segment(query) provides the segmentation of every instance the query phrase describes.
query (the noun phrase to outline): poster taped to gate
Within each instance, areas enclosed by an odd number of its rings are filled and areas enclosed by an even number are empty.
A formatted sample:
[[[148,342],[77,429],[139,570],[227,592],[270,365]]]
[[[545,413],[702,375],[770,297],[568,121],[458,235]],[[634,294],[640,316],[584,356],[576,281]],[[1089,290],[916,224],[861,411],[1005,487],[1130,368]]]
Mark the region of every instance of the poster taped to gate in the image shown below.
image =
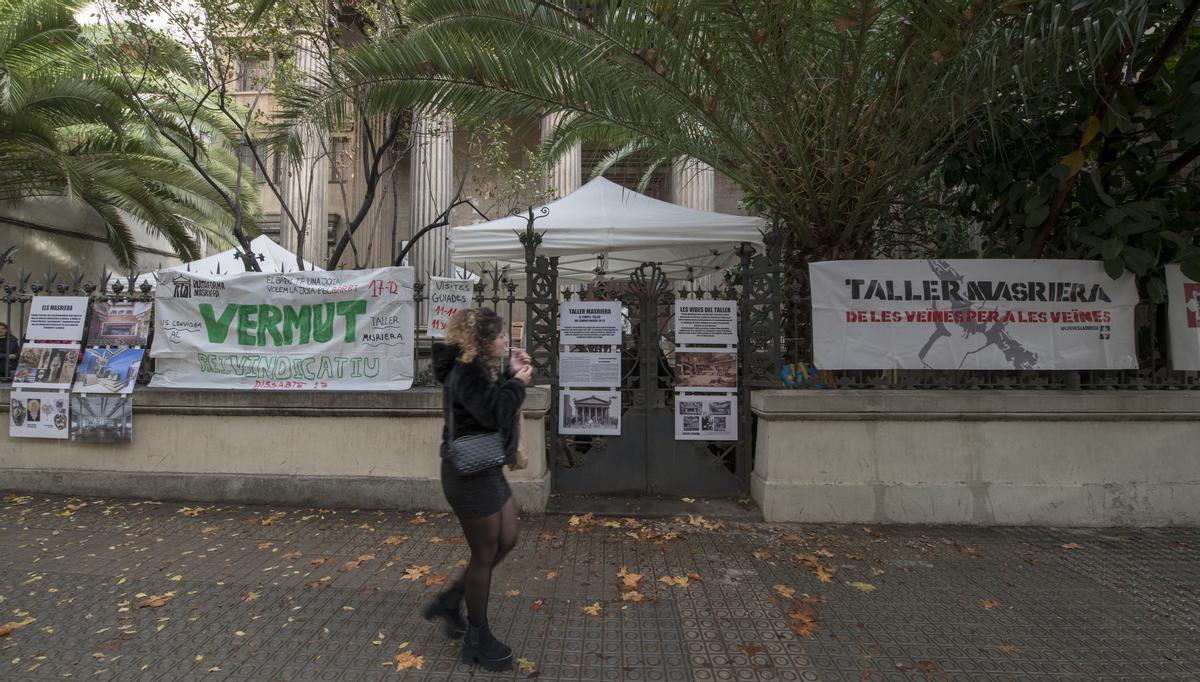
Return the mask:
[[[87,339],[88,346],[144,346],[147,342],[151,323],[152,301],[98,301],[93,304]]]
[[[737,399],[736,395],[707,396],[683,395],[677,393],[675,397],[675,440],[708,440],[719,441],[738,440],[738,420]]]
[[[679,345],[707,344],[714,345],[736,345],[738,341],[738,319],[737,302],[732,300],[723,300],[677,299],[674,306],[675,343]]]
[[[471,301],[474,290],[473,281],[436,277],[430,277],[429,296],[427,303],[427,335],[432,338],[444,338],[447,326],[451,317],[460,310],[471,306]]]
[[[271,390],[404,390],[412,386],[415,318],[412,268],[390,267],[367,270],[306,271],[287,273],[246,273],[229,276],[207,276],[196,273],[162,272],[156,292],[156,330],[150,355],[157,360],[152,387]]]
[[[567,387],[596,387],[617,388],[621,387],[621,359],[619,351],[590,353],[582,352],[561,352],[559,359],[559,385]]]
[[[979,260],[914,260],[833,261],[810,264],[815,365],[821,369],[1052,370],[1137,369],[1133,316],[1138,297],[1133,276],[1127,273],[1115,281],[1105,273],[1102,262],[1070,260]]]
[[[621,391],[562,390],[560,394],[559,427],[559,434],[616,436],[621,434]]]
[[[677,349],[675,353],[675,388],[693,391],[729,391],[737,389],[738,379],[737,352],[730,350],[692,348],[687,350]]]
[[[1168,264],[1166,268],[1166,282],[1168,290],[1168,309],[1171,363],[1173,369],[1177,371],[1200,371],[1200,282],[1193,281],[1184,276],[1178,264]]]
[[[620,302],[611,301],[574,301],[562,303],[560,307],[560,345],[566,346],[579,345],[606,345],[617,346],[622,343],[622,318]]]
[[[132,395],[106,395],[80,394],[76,393],[71,395],[71,420],[70,439],[74,441],[104,443],[131,443],[133,438]]]
[[[67,439],[69,432],[69,394],[53,392],[14,390],[10,394],[9,412],[10,416],[10,436],[55,439]]]
[[[46,343],[27,343],[21,348],[16,369],[13,376],[13,388],[18,389],[26,387],[37,389],[69,389],[75,373],[80,352],[77,346],[73,345]]]
[[[89,298],[85,296],[33,296],[30,302],[26,326],[23,337],[31,341],[71,341],[78,342],[82,340]]]

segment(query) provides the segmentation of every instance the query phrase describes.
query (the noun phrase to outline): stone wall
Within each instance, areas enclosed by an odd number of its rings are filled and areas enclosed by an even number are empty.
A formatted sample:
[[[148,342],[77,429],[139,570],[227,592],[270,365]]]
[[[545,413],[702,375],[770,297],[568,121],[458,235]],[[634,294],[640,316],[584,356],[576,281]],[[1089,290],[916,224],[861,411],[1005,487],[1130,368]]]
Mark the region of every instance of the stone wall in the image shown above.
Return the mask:
[[[413,509],[447,509],[440,486],[438,453],[442,426],[440,389],[422,389],[393,393],[265,393],[140,389],[134,393],[134,436],[132,444],[97,444],[0,436],[4,441],[0,463],[0,489],[82,495],[299,505]],[[549,406],[548,389],[531,388],[524,407],[524,424],[530,468],[507,474],[522,511],[543,512],[550,492],[550,475],[545,461],[544,418]],[[0,391],[3,412],[8,410],[8,388]]]
[[[1118,525],[1200,525],[1200,392],[1148,391],[815,391],[755,391],[752,402],[758,425],[752,492],[768,521],[867,523],[927,523],[1101,526]]]

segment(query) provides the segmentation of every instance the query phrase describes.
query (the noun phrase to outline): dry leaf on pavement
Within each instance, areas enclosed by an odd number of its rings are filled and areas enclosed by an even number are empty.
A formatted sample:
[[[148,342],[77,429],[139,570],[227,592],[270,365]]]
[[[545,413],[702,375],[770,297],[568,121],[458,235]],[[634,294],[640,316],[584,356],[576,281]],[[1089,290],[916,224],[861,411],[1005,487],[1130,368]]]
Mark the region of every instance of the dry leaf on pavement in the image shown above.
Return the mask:
[[[630,573],[624,565],[618,573],[617,576],[623,580],[623,586],[627,588],[637,588],[638,584],[642,578],[644,574]]]
[[[996,600],[986,599],[982,599],[978,601],[981,606],[986,609],[993,609],[997,608],[1001,606],[1000,602]]]
[[[861,591],[865,593],[869,593],[874,591],[878,588],[874,585],[863,582],[847,582],[847,586]]]
[[[536,665],[530,660],[519,656],[516,660],[518,672],[525,673],[531,675],[536,672]]]
[[[582,607],[581,610],[586,614],[594,616],[599,616],[602,609],[602,607],[599,602],[596,602],[591,605],[586,607]]]
[[[786,599],[792,599],[795,593],[795,589],[791,587],[781,584],[777,584],[773,586],[774,591]]]
[[[1082,545],[1073,542],[1071,543],[1062,544],[1061,547],[1063,549],[1074,550],[1083,549]]]
[[[29,616],[20,621],[7,622],[0,626],[0,637],[6,637],[12,634],[16,630],[24,627],[36,621],[36,618]]]
[[[416,656],[411,652],[406,651],[398,655],[393,658],[397,672],[408,669],[422,669],[423,665],[423,656]]]
[[[407,580],[416,581],[426,576],[431,570],[431,566],[425,565],[427,566],[411,566],[405,570],[405,574],[400,578],[403,580]]]

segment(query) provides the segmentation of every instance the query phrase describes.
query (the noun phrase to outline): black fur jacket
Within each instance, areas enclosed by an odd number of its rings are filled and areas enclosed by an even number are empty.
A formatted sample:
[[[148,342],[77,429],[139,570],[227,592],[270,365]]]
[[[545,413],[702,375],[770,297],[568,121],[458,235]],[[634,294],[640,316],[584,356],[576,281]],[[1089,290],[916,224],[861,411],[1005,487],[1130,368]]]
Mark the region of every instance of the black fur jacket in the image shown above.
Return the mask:
[[[469,363],[457,362],[461,350],[456,346],[438,343],[433,347],[433,366],[435,378],[444,385],[443,398],[443,413],[449,415],[448,410],[454,408],[455,434],[448,434],[448,424],[443,427],[443,447],[451,438],[499,431],[504,437],[506,464],[514,463],[519,437],[516,423],[527,391],[524,383],[510,374],[507,368],[498,380],[493,380],[484,363],[477,361]]]

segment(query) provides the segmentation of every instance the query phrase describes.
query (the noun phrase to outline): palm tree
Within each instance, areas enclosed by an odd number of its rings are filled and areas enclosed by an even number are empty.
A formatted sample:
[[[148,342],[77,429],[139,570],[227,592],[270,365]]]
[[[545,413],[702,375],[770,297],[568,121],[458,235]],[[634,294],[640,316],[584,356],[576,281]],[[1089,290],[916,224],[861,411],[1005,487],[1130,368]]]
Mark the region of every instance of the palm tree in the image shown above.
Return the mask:
[[[548,144],[550,153],[581,140],[597,141],[615,149],[593,172],[630,155],[652,159],[649,170],[682,155],[702,160],[743,188],[751,209],[772,215],[787,226],[793,252],[805,258],[868,257],[873,224],[889,209],[896,194],[927,175],[946,152],[986,127],[989,114],[1016,98],[1035,96],[1049,82],[1082,78],[1070,65],[1101,58],[1144,13],[1145,2],[1076,3],[1077,15],[1056,2],[956,0],[580,0],[413,0],[409,9],[411,32],[348,54],[340,81],[353,83],[356,94],[380,112],[423,104],[469,119],[562,112],[567,115]],[[346,93],[327,86],[300,93],[286,101],[290,121],[337,117]]]
[[[123,268],[136,268],[136,255],[129,221],[135,220],[167,240],[180,259],[190,260],[200,256],[197,239],[200,235],[218,244],[229,244],[235,217],[222,194],[240,194],[249,214],[257,214],[257,198],[249,179],[242,177],[227,131],[201,117],[206,135],[199,167],[168,139],[171,130],[149,123],[143,112],[159,109],[169,121],[170,104],[152,94],[136,94],[111,64],[111,46],[79,25],[73,16],[84,4],[79,0],[5,0],[0,6],[0,200],[56,196],[80,202],[95,211],[105,224],[109,245]]]

